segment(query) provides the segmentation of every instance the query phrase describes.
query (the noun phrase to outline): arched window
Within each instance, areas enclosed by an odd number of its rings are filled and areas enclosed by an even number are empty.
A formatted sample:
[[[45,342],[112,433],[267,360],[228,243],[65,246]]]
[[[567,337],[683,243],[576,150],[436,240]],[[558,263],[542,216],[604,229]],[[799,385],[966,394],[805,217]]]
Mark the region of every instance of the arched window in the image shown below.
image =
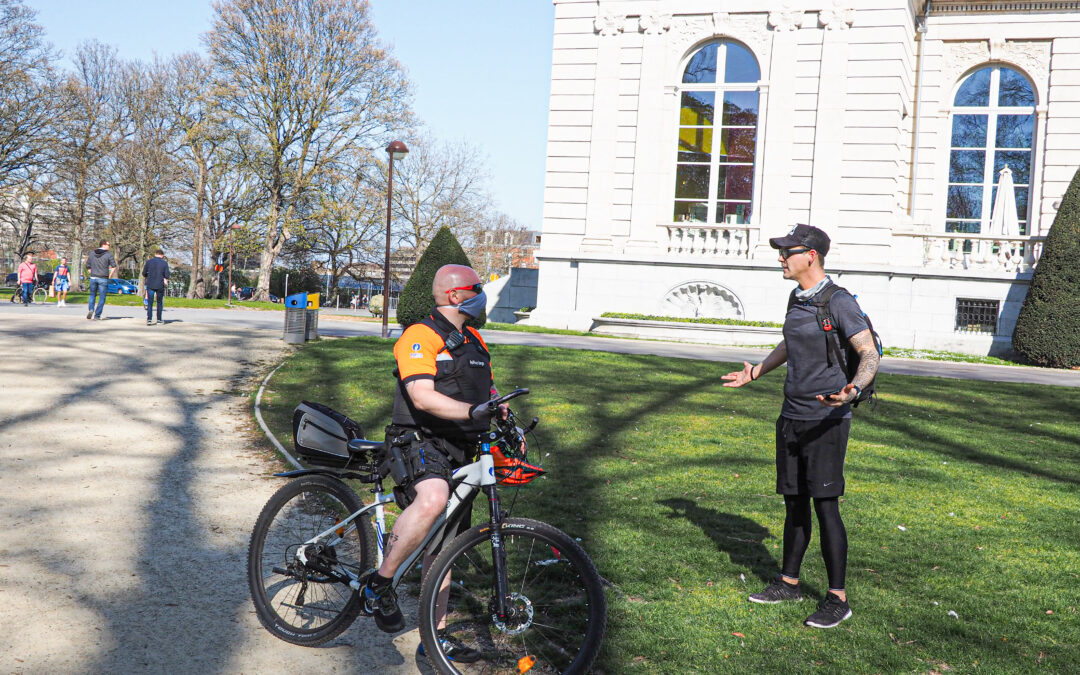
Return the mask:
[[[760,78],[760,70],[756,58],[746,47],[728,40],[717,40],[704,45],[691,57],[683,73],[681,95],[673,220],[718,223],[732,221],[741,224],[748,223],[751,215],[758,108],[757,84]]]
[[[986,66],[965,77],[955,96],[952,114],[952,133],[946,213],[946,232],[984,233],[991,218],[1000,171],[1008,165],[1013,176],[1020,233],[1026,233],[1031,174],[1035,116],[1035,96],[1031,84],[1021,73],[1004,66]]]

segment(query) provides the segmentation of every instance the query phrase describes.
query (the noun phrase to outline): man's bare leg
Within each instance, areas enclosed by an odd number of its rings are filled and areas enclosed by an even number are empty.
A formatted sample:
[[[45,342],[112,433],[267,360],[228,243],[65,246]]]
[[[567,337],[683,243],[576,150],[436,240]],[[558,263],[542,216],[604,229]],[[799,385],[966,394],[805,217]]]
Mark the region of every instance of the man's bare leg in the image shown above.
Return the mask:
[[[384,560],[377,573],[384,578],[392,578],[399,568],[421,543],[440,514],[444,513],[449,497],[449,485],[445,480],[434,478],[415,483],[416,497],[397,519],[388,538],[384,553]]]

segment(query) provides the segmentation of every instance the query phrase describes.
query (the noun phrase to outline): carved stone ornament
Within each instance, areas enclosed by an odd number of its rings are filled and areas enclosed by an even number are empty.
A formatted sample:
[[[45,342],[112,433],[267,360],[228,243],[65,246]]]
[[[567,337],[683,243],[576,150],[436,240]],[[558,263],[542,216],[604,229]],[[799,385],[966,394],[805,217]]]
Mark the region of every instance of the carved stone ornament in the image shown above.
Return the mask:
[[[639,19],[640,30],[648,35],[660,35],[670,30],[672,23],[672,18],[671,14],[655,12],[642,15]]]
[[[1037,100],[1040,104],[1045,102],[1050,70],[1051,41],[1024,41],[984,40],[953,42],[946,42],[945,57],[946,68],[943,72],[943,85],[947,91],[954,91],[963,75],[980,66],[996,62],[1014,66],[1032,79],[1036,92]],[[953,98],[947,95],[942,105],[947,108],[952,106]]]
[[[822,9],[819,13],[819,23],[827,30],[848,30],[854,21],[855,10],[844,6],[845,0],[836,0],[832,7]]]
[[[612,36],[624,31],[625,16],[610,13],[606,13],[596,17],[594,24],[594,28],[597,33],[602,36]]]
[[[709,39],[719,37],[727,37],[746,44],[756,56],[763,73],[768,72],[768,55],[772,37],[766,27],[766,13],[727,14],[721,11],[710,15],[676,15],[672,20],[672,35],[668,43],[669,53],[672,59],[678,60],[685,57],[692,46]]]
[[[666,316],[695,318],[739,319],[744,317],[744,309],[742,303],[734,292],[724,286],[708,281],[690,281],[679,284],[667,292],[660,303],[660,314]]]
[[[805,14],[802,10],[792,9],[787,5],[783,9],[770,12],[768,16],[768,25],[777,31],[794,31],[802,27],[805,19]]]

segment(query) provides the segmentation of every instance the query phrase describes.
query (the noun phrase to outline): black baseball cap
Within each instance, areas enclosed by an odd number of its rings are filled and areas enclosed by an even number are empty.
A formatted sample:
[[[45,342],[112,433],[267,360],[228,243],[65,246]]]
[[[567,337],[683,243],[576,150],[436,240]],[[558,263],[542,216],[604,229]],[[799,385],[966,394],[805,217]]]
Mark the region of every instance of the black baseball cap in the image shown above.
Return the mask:
[[[786,236],[770,238],[769,242],[772,248],[781,249],[802,246],[816,250],[821,257],[827,255],[830,247],[830,238],[824,231],[816,227],[804,224],[797,224]]]

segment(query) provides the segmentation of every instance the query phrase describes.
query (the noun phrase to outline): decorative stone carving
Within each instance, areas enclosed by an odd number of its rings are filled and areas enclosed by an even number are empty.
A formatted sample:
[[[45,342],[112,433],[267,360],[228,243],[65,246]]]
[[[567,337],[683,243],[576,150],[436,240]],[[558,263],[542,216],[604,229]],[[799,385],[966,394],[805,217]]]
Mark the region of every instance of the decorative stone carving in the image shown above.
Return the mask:
[[[822,9],[819,13],[819,23],[827,30],[848,30],[853,23],[855,12],[854,8],[844,7],[845,0],[835,0],[833,6]]]
[[[718,12],[711,15],[676,15],[672,21],[672,30],[668,45],[672,59],[681,59],[692,46],[707,39],[718,37],[729,37],[745,44],[755,53],[763,74],[768,72],[768,55],[771,42],[771,37],[766,27],[766,13],[729,14]]]
[[[639,19],[640,30],[646,34],[651,35],[660,35],[670,30],[672,23],[672,15],[665,13],[656,12],[642,15]]]
[[[993,62],[1002,62],[1016,67],[1030,77],[1035,87],[1037,100],[1041,104],[1045,103],[1049,76],[1051,49],[1051,41],[1029,41],[985,40],[954,42],[946,42],[945,59],[945,68],[943,72],[943,85],[950,93],[957,86],[962,75],[981,65],[987,65]],[[947,96],[942,105],[947,108],[952,106],[952,96]]]
[[[660,314],[667,316],[698,318],[741,319],[744,315],[744,308],[738,296],[728,288],[710,281],[689,281],[678,285],[667,292],[660,303]]]
[[[803,11],[785,6],[783,9],[770,12],[768,16],[768,25],[777,31],[794,31],[802,27],[805,19],[805,15]]]
[[[616,35],[624,30],[625,16],[611,13],[606,13],[595,18],[594,23],[594,28],[597,33],[602,36],[611,36]]]

